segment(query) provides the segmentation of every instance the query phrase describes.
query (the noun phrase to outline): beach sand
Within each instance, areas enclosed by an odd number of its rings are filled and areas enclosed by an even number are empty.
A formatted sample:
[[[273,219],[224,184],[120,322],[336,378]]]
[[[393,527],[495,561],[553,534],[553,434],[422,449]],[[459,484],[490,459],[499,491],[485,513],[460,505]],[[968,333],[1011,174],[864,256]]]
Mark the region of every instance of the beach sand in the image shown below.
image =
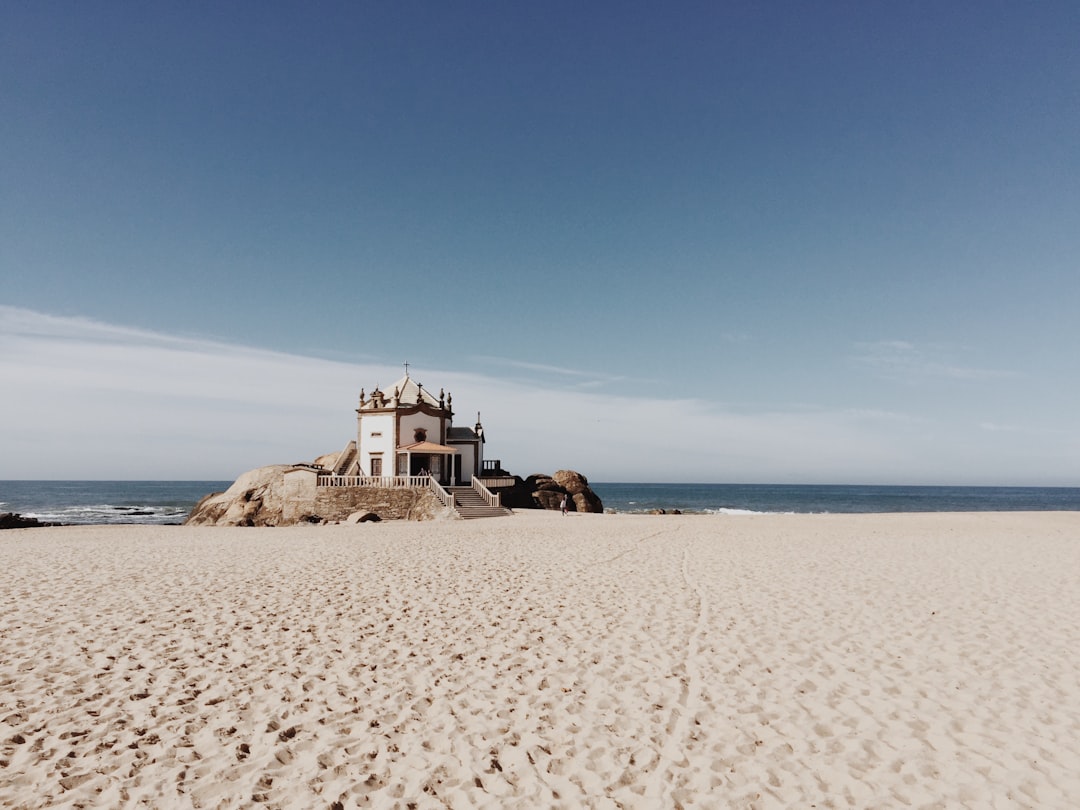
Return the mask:
[[[1080,806],[1080,513],[994,514],[723,516],[561,515],[523,512],[503,519],[260,529],[129,526],[33,529],[0,532],[0,805],[7,807],[757,808],[1072,807]]]

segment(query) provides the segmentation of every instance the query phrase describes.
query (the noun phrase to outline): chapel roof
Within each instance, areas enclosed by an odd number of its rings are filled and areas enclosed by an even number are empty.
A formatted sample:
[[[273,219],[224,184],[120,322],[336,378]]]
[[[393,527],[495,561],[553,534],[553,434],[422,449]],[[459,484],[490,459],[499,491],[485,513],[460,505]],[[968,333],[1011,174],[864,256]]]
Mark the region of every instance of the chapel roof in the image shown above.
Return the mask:
[[[459,440],[476,440],[478,436],[476,432],[472,427],[449,427],[447,430],[447,438]]]
[[[441,407],[439,398],[428,391],[406,374],[390,386],[380,390],[387,404],[389,405],[396,392],[398,406],[406,406],[424,403],[434,407]]]
[[[438,398],[430,393],[413,380],[407,374],[387,389],[391,394],[395,389],[399,391],[399,402],[402,404],[418,404],[421,400],[426,403],[437,407],[440,404]]]

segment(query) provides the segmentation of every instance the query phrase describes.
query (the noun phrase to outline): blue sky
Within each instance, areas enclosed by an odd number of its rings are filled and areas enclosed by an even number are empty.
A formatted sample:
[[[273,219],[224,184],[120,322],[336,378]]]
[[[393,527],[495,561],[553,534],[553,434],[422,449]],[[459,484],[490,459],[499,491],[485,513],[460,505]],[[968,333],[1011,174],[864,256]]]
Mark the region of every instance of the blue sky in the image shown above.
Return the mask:
[[[482,410],[491,454],[522,475],[570,466],[597,480],[1080,485],[1080,148],[1080,6],[1074,3],[853,3],[248,4],[6,4],[0,15],[0,372],[11,385],[0,398],[0,478],[228,478],[260,464],[311,458],[349,440],[357,390],[396,379],[406,359],[424,384],[452,389],[460,423]]]

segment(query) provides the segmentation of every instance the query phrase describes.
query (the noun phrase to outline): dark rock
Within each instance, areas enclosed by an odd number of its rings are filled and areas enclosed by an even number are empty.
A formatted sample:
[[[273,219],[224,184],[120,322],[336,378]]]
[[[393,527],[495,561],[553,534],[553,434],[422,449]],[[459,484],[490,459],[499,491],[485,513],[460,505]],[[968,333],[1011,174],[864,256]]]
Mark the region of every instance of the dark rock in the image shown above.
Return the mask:
[[[560,510],[562,500],[566,494],[562,491],[547,489],[533,491],[532,497],[537,508],[552,510]]]
[[[603,506],[601,500],[590,488],[586,477],[575,471],[569,470],[559,470],[552,477],[555,482],[563,488],[571,497],[571,511],[594,513],[603,513]]]
[[[535,508],[535,504],[532,499],[532,488],[528,482],[519,476],[513,476],[514,486],[498,487],[492,490],[500,495],[502,505],[511,509],[528,509]]]
[[[552,476],[543,474],[535,474],[530,476],[526,481],[531,484],[534,491],[540,490],[547,491],[564,492],[565,490]]]
[[[569,496],[569,511],[600,513],[604,511],[600,500],[591,489],[586,478],[579,473],[568,470],[559,470],[554,476],[545,474],[533,474],[525,479],[515,476],[515,486],[495,488],[501,497],[502,504],[512,509],[526,509],[535,508],[559,511],[564,494]]]
[[[354,525],[367,522],[379,522],[383,519],[377,514],[370,511],[358,511],[349,515],[345,521],[345,523]]]
[[[25,517],[19,514],[13,513],[2,513],[0,516],[0,529],[33,528],[40,527],[59,526],[63,524],[52,522],[43,522],[31,517]]]

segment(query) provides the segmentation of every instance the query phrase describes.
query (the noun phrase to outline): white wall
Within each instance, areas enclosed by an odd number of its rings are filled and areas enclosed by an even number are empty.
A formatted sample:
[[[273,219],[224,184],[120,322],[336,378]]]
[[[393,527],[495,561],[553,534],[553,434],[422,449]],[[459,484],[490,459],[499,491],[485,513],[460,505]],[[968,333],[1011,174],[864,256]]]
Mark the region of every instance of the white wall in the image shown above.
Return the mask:
[[[359,458],[362,475],[370,474],[371,466],[370,461],[372,454],[381,454],[383,461],[383,476],[394,476],[395,452],[395,438],[394,434],[395,420],[395,413],[377,413],[375,414],[363,414],[359,417],[358,438]],[[372,433],[381,433],[381,436],[373,436]]]
[[[468,483],[472,478],[475,460],[474,457],[474,447],[470,444],[452,444],[458,451],[461,458],[461,479],[458,483],[463,484]]]
[[[401,434],[398,441],[401,446],[415,443],[414,432],[417,428],[424,428],[427,432],[427,440],[436,444],[442,443],[442,437],[440,433],[440,426],[441,420],[437,417],[431,416],[421,413],[417,413],[403,418],[401,422]]]

